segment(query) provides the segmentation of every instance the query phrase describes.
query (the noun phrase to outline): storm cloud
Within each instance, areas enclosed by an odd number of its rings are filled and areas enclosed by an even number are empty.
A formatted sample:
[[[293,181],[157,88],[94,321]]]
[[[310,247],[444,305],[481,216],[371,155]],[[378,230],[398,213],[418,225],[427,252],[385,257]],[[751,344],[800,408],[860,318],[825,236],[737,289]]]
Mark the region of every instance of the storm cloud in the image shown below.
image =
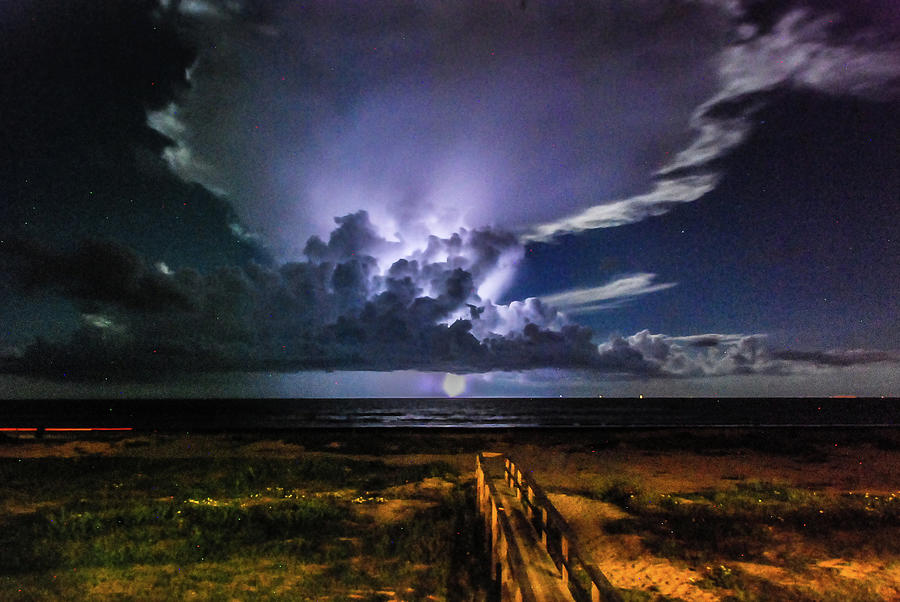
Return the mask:
[[[313,235],[306,244],[307,261],[268,267],[253,263],[243,267],[224,267],[204,275],[188,267],[175,270],[160,262],[153,264],[126,247],[110,242],[85,242],[68,254],[25,243],[8,246],[2,257],[21,288],[32,294],[55,293],[74,300],[82,314],[82,326],[65,342],[38,341],[20,353],[6,355],[9,372],[34,372],[75,378],[117,375],[149,375],[160,370],[285,370],[332,368],[393,370],[407,368],[440,369],[461,372],[556,366],[645,374],[661,373],[655,357],[646,361],[644,350],[631,341],[617,340],[598,348],[589,329],[570,322],[563,313],[535,298],[498,306],[478,293],[520,256],[521,249],[513,235],[491,230],[462,230],[445,239],[432,236],[425,247],[384,267],[377,257],[391,257],[399,245],[379,237],[364,211],[338,218],[327,242]],[[622,295],[633,294],[632,287],[624,287]]]
[[[327,233],[332,215],[366,209],[381,234],[417,245],[429,235],[447,236],[461,227],[501,226],[529,240],[548,240],[560,234],[633,223],[696,200],[715,188],[720,176],[717,163],[753,131],[753,115],[782,89],[802,89],[874,99],[896,99],[900,80],[900,54],[896,18],[874,18],[880,12],[812,8],[799,3],[761,10],[754,3],[720,2],[455,3],[451,6],[403,2],[375,8],[351,4],[267,2],[259,8],[210,1],[182,3],[183,30],[202,48],[189,72],[191,88],[166,108],[149,114],[148,123],[174,141],[164,155],[177,174],[227,195],[250,227],[263,233],[288,259],[299,255],[298,241]]]
[[[451,4],[400,2],[375,8],[354,3],[264,3],[265,9],[251,13],[230,3],[182,6],[185,34],[199,41],[199,57],[190,70],[190,88],[165,109],[148,114],[149,124],[174,141],[164,156],[180,176],[227,194],[250,227],[265,234],[289,259],[297,257],[307,236],[327,234],[332,216],[364,209],[383,236],[417,246],[431,234],[446,237],[461,228],[498,227],[518,232],[600,202],[642,192],[650,174],[691,141],[688,122],[696,108],[719,89],[709,60],[728,41],[728,14],[697,2],[666,6],[655,2],[573,3],[464,2]]]
[[[601,373],[637,376],[678,377],[790,373],[798,363],[841,365],[897,360],[895,356],[873,353],[769,353],[761,335],[704,335],[674,337],[643,331],[629,337],[615,336],[598,345],[591,330],[574,323],[552,304],[616,303],[671,286],[651,283],[652,275],[636,275],[597,289],[565,292],[542,299],[531,298],[500,305],[481,295],[481,290],[514,264],[522,249],[512,234],[491,230],[461,230],[447,238],[430,237],[425,248],[384,263],[395,255],[399,244],[380,238],[364,211],[334,219],[337,225],[326,241],[313,235],[306,244],[307,261],[223,267],[204,274],[190,268],[173,269],[163,263],[149,261],[128,248],[112,242],[87,241],[67,253],[24,241],[3,247],[4,269],[27,295],[58,294],[73,301],[81,315],[81,326],[66,340],[38,340],[23,349],[7,350],[2,364],[5,372],[41,374],[58,378],[151,377],[172,372],[245,371],[288,371],[326,369],[379,370],[422,369],[461,373],[540,368],[584,369]]]
[[[0,290],[16,303],[62,299],[75,309],[76,330],[23,328],[0,353],[3,371],[87,379],[231,370],[438,370],[488,373],[493,370],[582,369],[588,373],[681,378],[752,374],[778,374],[898,361],[896,354],[873,351],[771,351],[761,334],[708,334],[741,329],[725,320],[672,330],[699,334],[680,337],[640,330],[646,322],[603,323],[604,310],[632,310],[637,299],[652,299],[663,316],[669,296],[691,288],[683,273],[629,261],[607,268],[561,244],[557,263],[510,298],[529,241],[551,241],[569,233],[634,224],[705,196],[721,185],[724,160],[750,138],[761,110],[791,89],[875,101],[897,99],[900,70],[896,14],[889,2],[866,3],[872,11],[738,2],[395,3],[376,9],[367,4],[166,0],[108,13],[87,1],[54,16],[50,28],[22,14],[17,40],[42,39],[41,59],[28,63],[29,46],[21,46],[10,79],[28,82],[2,92],[16,146],[2,186],[15,208],[0,240]],[[574,320],[589,312],[606,334],[626,324],[628,334],[597,335]],[[28,308],[26,326],[66,313]],[[69,20],[83,10],[88,17],[68,39]],[[588,277],[565,264],[570,257],[595,270]],[[58,334],[26,344],[33,332]]]
[[[459,372],[536,366],[601,365],[590,330],[574,324],[535,298],[499,307],[484,296],[522,252],[514,236],[493,230],[462,230],[445,239],[431,236],[424,248],[397,258],[398,244],[379,237],[364,211],[336,218],[336,227],[326,241],[314,236],[306,244],[307,261],[268,266],[255,263],[225,267],[205,273],[146,260],[127,247],[111,242],[87,241],[69,253],[48,249],[30,242],[4,246],[4,264],[24,293],[35,295],[57,294],[73,301],[82,315],[81,327],[66,341],[38,341],[17,354],[7,353],[7,370],[65,376],[150,375],[158,371],[259,370],[290,370],[320,368],[396,369],[441,367]]]

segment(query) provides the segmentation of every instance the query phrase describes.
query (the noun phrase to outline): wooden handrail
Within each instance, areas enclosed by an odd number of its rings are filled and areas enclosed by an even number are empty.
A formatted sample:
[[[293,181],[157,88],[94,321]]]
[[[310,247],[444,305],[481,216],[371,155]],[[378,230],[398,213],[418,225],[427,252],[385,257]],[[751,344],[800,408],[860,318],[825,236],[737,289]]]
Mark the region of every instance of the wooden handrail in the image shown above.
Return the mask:
[[[538,483],[529,475],[523,472],[511,457],[505,457],[506,480],[516,492],[516,496],[527,509],[530,518],[539,516],[541,539],[554,562],[558,562],[563,579],[569,586],[579,590],[584,595],[590,595],[591,602],[622,602],[621,596],[597,567],[586,559],[579,546],[577,537],[565,519],[554,506]],[[590,581],[589,592],[579,583],[570,578],[573,574],[573,569],[583,571]],[[560,542],[558,550],[552,545],[553,539],[549,535],[551,529],[558,533]]]
[[[519,591],[523,602],[541,602],[535,595],[525,575],[525,563],[521,556],[519,548],[515,545],[509,545],[509,541],[514,541],[514,536],[508,517],[503,508],[498,508],[496,504],[499,496],[493,483],[485,475],[482,464],[483,458],[482,454],[478,454],[476,461],[476,474],[478,481],[486,490],[492,506],[492,511],[496,509],[497,524],[506,542],[500,548],[505,548],[506,560],[512,579]],[[498,539],[497,545],[503,543]]]

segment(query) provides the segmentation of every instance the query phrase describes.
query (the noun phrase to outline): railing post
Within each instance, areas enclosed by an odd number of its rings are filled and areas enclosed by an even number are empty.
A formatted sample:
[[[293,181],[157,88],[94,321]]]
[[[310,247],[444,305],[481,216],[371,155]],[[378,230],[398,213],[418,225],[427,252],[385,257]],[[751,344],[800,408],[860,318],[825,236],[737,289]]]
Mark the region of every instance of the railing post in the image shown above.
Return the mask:
[[[491,504],[490,528],[489,533],[490,561],[491,565],[490,570],[491,579],[495,582],[498,578],[497,571],[498,558],[498,531],[497,527],[498,523],[498,512],[496,502],[492,499]]]
[[[512,484],[511,486],[514,490],[517,501],[521,501],[521,490],[520,486],[521,480],[521,474],[518,468],[513,464],[512,468],[513,470],[511,477]]]
[[[480,454],[476,456],[476,507],[480,514],[484,514],[483,499],[483,492],[485,484],[485,477],[481,463],[481,457]]]
[[[541,541],[545,548],[548,548],[549,515],[546,507],[542,506],[541,509],[542,520]]]
[[[532,520],[534,517],[534,511],[533,507],[534,501],[534,492],[532,486],[529,484],[526,491],[526,499],[528,500],[527,509],[527,515],[529,520]]]
[[[569,560],[569,543],[566,535],[563,533],[561,536],[560,546],[562,559],[561,568],[562,579],[563,583],[567,585],[569,580],[568,562]]]
[[[492,546],[496,546],[497,538],[499,531],[499,510],[497,506],[496,501],[492,500],[491,506],[490,527],[490,540]]]
[[[509,592],[509,587],[512,582],[512,576],[508,558],[508,543],[502,530],[500,530],[498,540],[498,550],[497,563],[500,573],[497,577],[501,584],[501,598],[504,598],[503,594]]]
[[[482,474],[485,480],[482,485],[481,500],[481,505],[483,512],[485,536],[490,544],[490,522],[491,508],[493,503],[493,499],[492,497],[486,481],[486,476],[483,472]]]

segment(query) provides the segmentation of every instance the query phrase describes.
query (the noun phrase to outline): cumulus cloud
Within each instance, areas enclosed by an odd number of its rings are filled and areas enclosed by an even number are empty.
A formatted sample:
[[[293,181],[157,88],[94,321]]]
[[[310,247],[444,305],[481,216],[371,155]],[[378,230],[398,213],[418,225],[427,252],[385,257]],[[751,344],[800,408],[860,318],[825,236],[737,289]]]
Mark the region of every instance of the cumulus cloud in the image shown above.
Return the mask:
[[[523,301],[513,301],[506,305],[487,304],[482,308],[477,308],[478,319],[473,321],[473,335],[481,339],[496,335],[503,336],[522,331],[530,323],[537,324],[554,331],[560,331],[568,322],[562,314],[555,308],[544,303],[538,298],[529,298]]]
[[[834,366],[899,360],[895,355],[863,351],[815,353],[768,352],[760,335],[709,334],[675,337],[643,331],[627,337],[615,336],[597,346],[591,330],[569,322],[553,303],[569,307],[589,307],[599,301],[615,301],[669,287],[672,283],[654,284],[652,274],[638,274],[598,287],[499,305],[478,294],[518,247],[513,235],[491,230],[461,231],[447,238],[432,237],[426,247],[385,265],[376,256],[393,257],[399,244],[379,237],[364,211],[341,217],[327,241],[312,236],[307,243],[307,261],[268,266],[224,267],[206,274],[148,261],[119,244],[90,241],[67,253],[31,244],[5,245],[3,258],[21,289],[36,294],[54,292],[73,300],[81,313],[81,326],[68,341],[39,341],[3,358],[4,371],[66,377],[150,376],[175,371],[354,369],[375,370],[413,369],[476,372],[538,368],[574,368],[632,376],[687,377],[759,373],[784,374],[805,363]]]
[[[4,257],[22,290],[36,294],[54,293],[75,301],[83,322],[69,341],[37,341],[11,362],[10,370],[87,377],[112,374],[152,374],[160,370],[201,371],[235,369],[295,370],[317,368],[489,370],[496,366],[516,368],[538,365],[588,365],[598,360],[590,330],[568,323],[560,314],[535,299],[498,307],[483,295],[523,251],[513,235],[492,230],[461,230],[446,238],[430,237],[424,247],[399,258],[401,243],[380,238],[364,211],[336,218],[336,227],[326,241],[314,236],[306,244],[307,261],[268,266],[223,267],[208,273],[151,262],[116,243],[89,241],[68,253],[32,244],[4,245]]]
[[[364,211],[340,217],[327,241],[312,236],[307,242],[307,261],[270,265],[227,266],[207,273],[155,263],[116,243],[89,241],[68,252],[22,243],[4,245],[1,258],[22,291],[43,295],[54,293],[73,300],[81,315],[81,325],[67,341],[38,340],[14,354],[3,354],[3,369],[8,372],[37,373],[64,378],[144,377],[181,371],[358,369],[365,370],[440,370],[458,373],[539,368],[579,369],[632,376],[686,377],[760,373],[784,374],[808,363],[835,366],[898,360],[896,356],[865,351],[814,353],[768,352],[760,335],[707,334],[676,337],[642,331],[627,337],[615,336],[597,346],[590,329],[571,323],[555,305],[576,309],[625,299],[670,287],[673,283],[654,283],[652,274],[635,274],[598,287],[497,305],[480,293],[522,251],[512,234],[490,230],[462,230],[447,238],[431,237],[425,247],[397,259],[400,243],[379,237]]]
[[[770,350],[766,344],[766,336],[759,334],[703,334],[687,336],[671,336],[663,334],[655,334],[644,330],[628,337],[615,336],[599,346],[600,354],[631,352],[641,357],[648,367],[648,373],[682,378],[753,374],[785,375],[809,373],[810,366],[827,367],[848,367],[858,365],[881,363],[892,364],[900,362],[900,354],[873,350],[796,351],[782,350]]]
[[[765,348],[763,335],[724,335],[710,334],[687,337],[672,337],[662,334],[653,334],[645,330],[628,337],[617,337],[600,346],[601,350],[625,346],[636,351],[658,368],[660,372],[675,376],[712,376],[747,373],[775,373],[786,369],[785,365],[777,361]]]

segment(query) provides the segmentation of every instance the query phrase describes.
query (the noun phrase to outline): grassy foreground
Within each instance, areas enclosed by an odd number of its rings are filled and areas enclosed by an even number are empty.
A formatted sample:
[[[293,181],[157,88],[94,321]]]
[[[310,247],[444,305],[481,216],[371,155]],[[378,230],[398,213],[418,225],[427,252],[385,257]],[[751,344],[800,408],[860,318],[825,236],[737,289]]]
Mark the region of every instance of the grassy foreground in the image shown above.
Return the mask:
[[[482,548],[476,538],[471,487],[458,467],[441,460],[406,458],[392,464],[376,458],[306,451],[300,446],[275,442],[261,443],[226,437],[193,438],[194,448],[181,439],[158,437],[114,441],[44,442],[45,447],[71,457],[29,457],[35,445],[7,439],[5,457],[0,458],[0,496],[4,506],[0,524],[0,600],[110,599],[313,600],[468,599],[478,596],[482,586],[480,564],[471,552]]]
[[[575,530],[584,549],[628,601],[867,601],[900,599],[900,432],[894,430],[588,430],[464,432],[362,430],[213,435],[161,434],[115,438],[0,438],[0,600],[114,599],[129,600],[484,600],[488,589],[472,498],[474,455],[483,449],[508,453],[537,479]]]

